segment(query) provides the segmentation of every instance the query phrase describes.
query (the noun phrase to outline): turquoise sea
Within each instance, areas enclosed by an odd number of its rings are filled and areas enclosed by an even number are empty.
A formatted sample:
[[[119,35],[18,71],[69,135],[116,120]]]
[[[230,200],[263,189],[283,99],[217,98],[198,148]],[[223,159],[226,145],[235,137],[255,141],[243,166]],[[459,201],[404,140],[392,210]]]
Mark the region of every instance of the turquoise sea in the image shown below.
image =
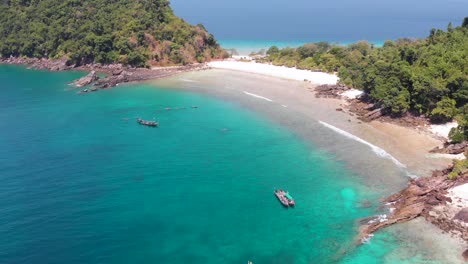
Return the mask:
[[[293,48],[301,46],[307,43],[317,42],[321,40],[296,41],[285,41],[263,40],[224,40],[222,39],[218,41],[222,47],[226,49],[234,49],[241,55],[245,56],[251,54],[252,52],[267,51],[270,47],[275,46],[280,48],[284,48],[288,47]],[[384,41],[368,41],[372,44],[377,47],[383,46]],[[344,42],[332,42],[330,43],[341,45],[348,45],[354,42],[350,41],[346,41]]]
[[[86,73],[80,72],[53,72],[29,70],[23,67],[0,65],[0,263],[68,263],[246,263],[248,259],[256,263],[438,263],[417,251],[403,256],[393,253],[411,244],[387,230],[378,233],[369,244],[359,247],[354,246],[358,219],[379,212],[377,199],[386,194],[366,185],[356,173],[349,170],[341,160],[297,136],[287,128],[279,125],[257,113],[243,108],[236,103],[171,87],[163,87],[152,84],[131,84],[80,96],[67,83]],[[296,198],[296,208],[283,208],[272,193],[275,188],[285,188]],[[147,119],[157,119],[161,124],[160,128],[150,128],[138,125],[135,121],[137,116]]]

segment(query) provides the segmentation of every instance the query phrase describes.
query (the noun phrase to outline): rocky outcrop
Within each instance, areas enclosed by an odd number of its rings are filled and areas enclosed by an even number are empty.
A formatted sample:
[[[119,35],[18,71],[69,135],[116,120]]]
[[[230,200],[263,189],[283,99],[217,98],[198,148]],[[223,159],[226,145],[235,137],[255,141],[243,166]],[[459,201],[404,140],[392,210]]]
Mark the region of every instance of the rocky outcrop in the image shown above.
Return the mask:
[[[454,217],[454,218],[452,219],[457,220],[461,222],[466,223],[468,224],[468,208],[464,208],[458,212]]]
[[[75,65],[69,65],[68,62],[69,61],[67,57],[52,60],[44,58],[39,59],[37,58],[12,57],[11,57],[7,58],[0,59],[0,63],[9,64],[21,64],[28,65],[33,68],[40,69],[47,69],[53,71],[60,71],[67,70],[71,69],[75,67]]]
[[[452,234],[463,239],[464,241],[468,241],[468,209],[466,201],[459,201],[456,199],[452,199],[453,201],[446,203],[441,203],[434,206],[428,210],[424,217],[429,221],[437,226],[444,231]]]
[[[107,88],[113,87],[120,83],[124,83],[128,82],[132,80],[131,78],[133,74],[130,72],[125,71],[121,71],[120,74],[116,75],[112,75],[102,79],[98,80],[95,84],[95,86],[102,89]],[[135,78],[134,81],[138,81]]]
[[[430,151],[432,153],[453,154],[455,155],[463,153],[466,151],[468,151],[468,141],[466,141],[456,144],[451,144],[447,142],[446,142],[442,148],[438,147],[435,148]]]
[[[73,82],[73,84],[77,86],[78,87],[82,87],[90,84],[98,80],[99,78],[96,73],[95,71],[91,71],[89,74]]]
[[[54,71],[60,71],[73,69],[88,70],[92,71],[90,74],[80,79],[72,82],[79,87],[85,86],[95,82],[94,86],[98,88],[109,88],[117,85],[120,83],[144,81],[152,79],[156,79],[171,76],[180,73],[190,71],[204,70],[208,68],[206,64],[195,64],[182,66],[166,67],[162,67],[149,69],[145,68],[129,68],[125,67],[121,64],[112,64],[104,65],[97,63],[88,64],[79,66],[68,64],[69,60],[65,57],[53,60],[42,58],[44,59],[33,58],[12,57],[8,58],[0,58],[0,63],[9,64],[19,64],[28,65],[32,68],[42,69],[46,69]],[[93,71],[105,73],[109,75],[106,78],[98,79],[97,75]],[[96,88],[94,88],[81,90],[80,93],[86,93],[90,91],[96,91]]]
[[[435,171],[431,177],[423,177],[410,181],[407,187],[401,191],[383,200],[384,204],[391,204],[392,210],[387,216],[383,218],[379,216],[380,221],[376,221],[376,217],[366,219],[360,229],[359,236],[360,241],[365,241],[370,234],[382,228],[398,223],[405,222],[420,216],[424,217],[444,230],[448,232],[454,232],[462,238],[468,241],[468,226],[460,225],[461,221],[454,221],[454,215],[459,212],[455,209],[449,213],[445,210],[447,204],[452,204],[452,199],[447,196],[447,190],[456,186],[468,183],[468,175],[461,175],[454,180],[449,180],[447,174],[452,171],[452,167],[441,171]],[[462,209],[455,204],[449,208],[455,208]]]
[[[97,81],[94,85],[99,88],[103,89],[113,87],[121,83],[134,82],[144,81],[152,79],[156,79],[171,76],[180,73],[189,71],[193,71],[206,69],[206,65],[202,64],[194,64],[196,65],[191,65],[172,67],[164,67],[149,69],[140,68],[134,69],[113,69],[110,75]]]
[[[362,120],[367,121],[371,121],[376,119],[384,115],[384,110],[381,108],[380,108],[370,111],[363,116]]]
[[[341,93],[342,93],[352,88],[342,85],[338,84],[334,85],[330,85],[326,84],[327,85],[320,85],[316,87],[315,88],[315,96],[318,98],[341,98]]]
[[[466,262],[467,260],[468,262],[468,249],[467,249],[463,252],[462,256]]]

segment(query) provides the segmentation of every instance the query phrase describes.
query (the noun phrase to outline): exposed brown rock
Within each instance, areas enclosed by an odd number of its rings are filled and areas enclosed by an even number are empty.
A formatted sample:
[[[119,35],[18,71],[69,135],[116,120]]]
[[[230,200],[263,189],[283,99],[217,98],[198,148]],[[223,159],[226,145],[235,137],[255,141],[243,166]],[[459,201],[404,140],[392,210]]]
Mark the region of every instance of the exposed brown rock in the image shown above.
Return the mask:
[[[371,98],[366,95],[364,95],[356,99],[349,99],[348,102],[349,103],[348,108],[349,112],[357,115],[359,119],[368,122],[375,120],[392,123],[406,127],[422,127],[426,126],[430,124],[430,120],[425,116],[407,112],[407,113],[400,115],[392,115],[388,109],[382,108],[379,104],[374,102]]]
[[[115,69],[111,71],[112,75],[110,75],[97,81],[95,84],[95,86],[102,89],[107,88],[113,87],[120,83],[135,82],[166,77],[174,75],[180,73],[188,71],[201,70],[206,69],[206,66],[203,64],[194,64],[196,65],[191,65],[172,67],[163,67],[150,69],[146,69],[142,68],[121,70],[122,69]]]
[[[102,79],[98,80],[95,84],[95,86],[102,89],[111,87],[115,86],[120,83],[123,83],[128,82],[132,79],[129,78],[132,76],[132,73],[126,71],[122,71],[119,75],[112,75]]]
[[[341,93],[350,89],[349,87],[342,85],[339,84],[335,85],[320,85],[314,88],[316,97],[335,98],[341,98]]]
[[[382,108],[378,108],[378,109],[373,110],[369,112],[363,116],[363,120],[368,121],[374,120],[380,117],[384,114],[384,110]]]
[[[468,249],[467,249],[462,253],[462,257],[464,258],[464,260],[468,261]]]
[[[69,58],[65,57],[58,59],[51,60],[43,58],[41,59],[35,58],[13,57],[8,58],[0,58],[0,63],[11,64],[21,64],[28,65],[33,68],[42,69],[47,69],[53,71],[60,71],[67,70],[71,69],[75,67],[75,65],[68,65]]]
[[[435,171],[431,177],[423,177],[410,181],[407,187],[401,191],[384,199],[382,203],[389,204],[395,209],[387,217],[384,221],[366,221],[361,227],[359,235],[360,241],[364,241],[370,234],[380,229],[396,223],[405,222],[420,216],[424,216],[428,220],[438,226],[445,231],[455,231],[464,239],[468,241],[468,229],[447,218],[445,212],[438,210],[432,210],[435,208],[446,208],[442,205],[452,202],[446,195],[448,189],[468,182],[468,177],[459,177],[454,180],[449,180],[446,175],[452,170],[452,166],[442,171]],[[465,215],[464,212],[459,216],[464,219]]]
[[[77,87],[82,87],[90,84],[98,80],[99,78],[96,73],[95,71],[91,71],[89,74],[73,82]]]
[[[460,154],[466,152],[464,151],[468,151],[468,141],[466,141],[456,144],[451,144],[447,142],[446,142],[442,148],[437,147],[431,150],[430,152],[433,153],[452,154]]]
[[[112,75],[116,76],[114,75],[120,75],[123,71],[123,69],[117,69],[112,71]]]
[[[99,88],[107,88],[112,87],[120,83],[142,81],[166,77],[183,72],[208,69],[205,64],[197,64],[181,66],[167,67],[162,67],[150,69],[144,68],[126,68],[121,64],[112,64],[104,65],[97,63],[95,63],[78,66],[69,63],[69,59],[66,57],[59,59],[52,60],[46,59],[15,57],[11,57],[9,58],[0,58],[0,63],[9,64],[21,64],[28,65],[32,68],[47,69],[54,71],[60,71],[74,69],[93,71],[109,74],[109,76],[103,79],[97,80],[97,76],[91,73],[80,80],[76,81],[77,86],[84,86],[96,81],[95,86]],[[81,93],[85,93],[89,91],[96,91],[96,87],[91,89],[86,89],[81,91]]]
[[[458,212],[455,216],[454,219],[457,220],[461,221],[465,223],[468,223],[468,208],[464,208]]]

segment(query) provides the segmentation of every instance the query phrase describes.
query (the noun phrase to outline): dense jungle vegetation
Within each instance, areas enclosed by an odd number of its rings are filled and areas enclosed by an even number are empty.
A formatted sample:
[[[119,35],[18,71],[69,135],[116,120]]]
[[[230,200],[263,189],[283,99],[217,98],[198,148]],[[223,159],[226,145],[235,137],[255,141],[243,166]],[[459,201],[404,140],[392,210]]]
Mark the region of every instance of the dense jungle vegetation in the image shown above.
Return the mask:
[[[174,15],[168,0],[61,0],[0,0],[0,53],[1,57],[20,56],[55,59],[67,56],[70,64],[80,65],[93,62],[106,64],[113,63],[121,63],[139,67],[153,65],[187,64],[197,62],[201,62],[222,56],[224,53],[213,36],[201,25],[193,26]]]

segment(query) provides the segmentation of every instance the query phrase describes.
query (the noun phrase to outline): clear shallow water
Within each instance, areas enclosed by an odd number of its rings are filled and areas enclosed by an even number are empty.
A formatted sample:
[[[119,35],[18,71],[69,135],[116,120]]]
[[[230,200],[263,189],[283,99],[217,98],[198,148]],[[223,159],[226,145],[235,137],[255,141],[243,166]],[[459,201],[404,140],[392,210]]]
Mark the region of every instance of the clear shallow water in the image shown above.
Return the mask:
[[[77,72],[55,73],[29,70],[14,66],[0,66],[0,146],[0,263],[244,263],[249,259],[257,263],[373,263],[387,257],[386,263],[398,263],[402,256],[387,256],[400,248],[401,241],[385,231],[378,234],[371,244],[355,249],[353,239],[356,233],[356,219],[376,213],[376,202],[366,209],[362,205],[365,200],[375,201],[382,194],[360,181],[361,177],[350,171],[334,156],[304,142],[287,129],[233,103],[190,92],[147,84],[128,85],[84,95],[77,95],[64,84],[84,74]],[[283,209],[272,193],[275,187],[287,188],[297,200],[297,208]],[[156,117],[162,126],[156,129],[139,126],[133,119],[137,116],[150,119]],[[165,107],[188,107],[187,109],[164,111]]]

